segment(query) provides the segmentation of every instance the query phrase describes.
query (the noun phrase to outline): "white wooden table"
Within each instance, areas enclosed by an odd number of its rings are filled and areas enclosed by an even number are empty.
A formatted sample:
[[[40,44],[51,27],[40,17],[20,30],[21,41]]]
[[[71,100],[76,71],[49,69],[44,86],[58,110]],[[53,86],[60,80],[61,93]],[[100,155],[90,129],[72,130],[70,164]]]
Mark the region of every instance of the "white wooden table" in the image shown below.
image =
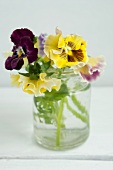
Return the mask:
[[[90,136],[86,143],[79,147],[78,148],[66,151],[51,151],[43,148],[36,144],[33,138],[32,115],[32,96],[24,93],[19,89],[11,88],[1,88],[0,91],[0,170],[113,170],[113,87],[96,87],[92,89],[91,114],[90,118],[91,120],[91,129]]]

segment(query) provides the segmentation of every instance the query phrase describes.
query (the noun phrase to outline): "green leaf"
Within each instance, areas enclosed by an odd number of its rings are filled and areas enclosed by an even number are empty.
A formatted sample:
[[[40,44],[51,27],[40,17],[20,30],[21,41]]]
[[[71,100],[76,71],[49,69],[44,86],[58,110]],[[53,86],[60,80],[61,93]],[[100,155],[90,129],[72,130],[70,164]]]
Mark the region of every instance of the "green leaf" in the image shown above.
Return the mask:
[[[53,72],[49,72],[48,74],[47,72],[47,77],[49,77],[55,73]]]
[[[25,68],[26,71],[29,72],[29,63]]]
[[[66,84],[62,84],[60,90],[57,92],[62,93],[66,94],[64,95],[69,95],[69,92]]]
[[[30,65],[27,65],[26,70],[27,71],[30,73],[33,73],[34,71],[34,66],[32,64],[28,64]]]
[[[29,77],[31,75],[28,73],[20,73],[19,71],[19,74],[25,76],[25,77]]]
[[[34,72],[35,74],[40,73],[41,73],[41,67],[39,63],[37,62],[35,62],[34,65]]]
[[[34,45],[36,42],[37,44],[38,37],[36,35],[33,40]]]
[[[51,101],[56,101],[60,100],[65,97],[68,96],[69,96],[69,92],[67,87],[66,84],[62,84],[60,90],[59,91],[53,90],[50,92],[46,91],[48,92],[45,92],[45,98],[50,100]]]
[[[33,80],[38,80],[39,76],[33,73],[31,74],[30,75],[30,79]]]
[[[28,72],[30,73],[28,74],[36,74],[36,75],[40,73],[41,72],[41,68],[39,64],[40,63],[35,62],[34,65],[30,64],[27,65],[26,70]]]
[[[41,66],[41,70],[42,72],[46,72],[46,70],[50,67],[50,63],[52,62],[43,62]]]

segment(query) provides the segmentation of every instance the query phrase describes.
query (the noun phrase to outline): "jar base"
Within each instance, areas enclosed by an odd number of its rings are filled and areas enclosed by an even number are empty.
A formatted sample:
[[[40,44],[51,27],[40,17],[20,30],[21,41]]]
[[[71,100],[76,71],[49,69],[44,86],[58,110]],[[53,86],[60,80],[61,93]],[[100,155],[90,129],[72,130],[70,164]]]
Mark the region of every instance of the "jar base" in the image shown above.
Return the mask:
[[[34,128],[34,134],[36,142],[40,145],[48,149],[53,150],[66,150],[77,147],[82,144],[86,141],[89,135],[89,129],[90,128],[86,127],[82,129],[62,129],[61,133],[60,140],[59,144],[56,144],[56,130],[50,129],[40,129]]]

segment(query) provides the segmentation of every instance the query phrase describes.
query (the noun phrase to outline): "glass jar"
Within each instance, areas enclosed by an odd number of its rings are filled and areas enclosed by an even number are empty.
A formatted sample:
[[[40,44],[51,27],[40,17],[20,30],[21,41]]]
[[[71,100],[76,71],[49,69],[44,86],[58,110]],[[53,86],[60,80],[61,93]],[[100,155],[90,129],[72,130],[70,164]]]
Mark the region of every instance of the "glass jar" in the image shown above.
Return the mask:
[[[33,111],[34,129],[34,135],[37,142],[38,143],[44,147],[54,150],[64,150],[76,147],[80,145],[85,142],[89,135],[89,119],[90,97],[90,92],[91,90],[90,85],[88,82],[82,81],[80,76],[78,75],[73,74],[69,73],[66,73],[61,76],[62,85],[59,91],[53,90],[52,92],[48,92],[43,96],[38,97],[34,97],[33,103],[34,103]]]

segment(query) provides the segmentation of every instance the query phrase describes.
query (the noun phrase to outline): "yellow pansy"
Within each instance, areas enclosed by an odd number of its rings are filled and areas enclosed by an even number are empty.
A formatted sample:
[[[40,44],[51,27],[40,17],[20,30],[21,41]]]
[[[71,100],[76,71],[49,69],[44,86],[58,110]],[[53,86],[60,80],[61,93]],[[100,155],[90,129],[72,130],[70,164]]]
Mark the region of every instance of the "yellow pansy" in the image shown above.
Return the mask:
[[[45,50],[44,50],[47,57],[54,61],[54,63],[58,68],[62,68],[68,66],[79,65],[81,63],[86,63],[88,60],[86,49],[86,44],[85,40],[81,37],[77,35],[67,35],[66,37],[62,37],[61,31],[56,30],[57,34],[58,35],[52,35],[48,36],[48,37],[45,42],[45,47],[44,45]]]
[[[61,80],[56,78],[44,78],[46,77],[46,73],[41,73],[40,76],[41,84],[42,82],[46,85],[44,85],[49,92],[53,91],[51,90],[54,89],[58,91],[60,88],[61,84]],[[42,78],[43,76],[43,80]]]
[[[22,82],[20,78],[20,75],[18,74],[14,75],[16,74],[12,74],[10,75],[11,81],[11,85],[14,86],[19,87]]]
[[[54,89],[58,91],[60,88],[61,84],[61,80],[60,79],[52,78],[46,78],[46,73],[40,73],[40,78],[37,83],[39,91],[39,93],[43,91],[49,90],[47,91],[51,92],[52,90],[53,89]]]
[[[59,90],[61,85],[61,81],[60,79],[52,78],[46,78],[46,73],[40,73],[39,78],[38,80],[32,80],[28,77],[23,76],[18,74],[16,75],[11,75],[12,85],[19,86],[20,86],[21,82],[22,84],[22,88],[24,92],[26,92],[30,94],[34,94],[36,96],[41,96],[47,89],[50,93],[52,90],[53,89],[54,89],[58,91]]]
[[[44,50],[45,54],[50,58],[50,56],[49,55],[51,50],[59,50],[58,47],[58,43],[60,35],[61,34],[56,34],[58,35],[49,35],[46,41],[45,40]]]
[[[49,62],[51,60],[46,56],[43,58],[45,62]]]
[[[35,94],[37,89],[37,80],[31,80],[29,79],[31,78],[27,77],[21,75],[20,77],[21,77],[22,84],[22,88],[24,92],[26,92],[30,94]]]

